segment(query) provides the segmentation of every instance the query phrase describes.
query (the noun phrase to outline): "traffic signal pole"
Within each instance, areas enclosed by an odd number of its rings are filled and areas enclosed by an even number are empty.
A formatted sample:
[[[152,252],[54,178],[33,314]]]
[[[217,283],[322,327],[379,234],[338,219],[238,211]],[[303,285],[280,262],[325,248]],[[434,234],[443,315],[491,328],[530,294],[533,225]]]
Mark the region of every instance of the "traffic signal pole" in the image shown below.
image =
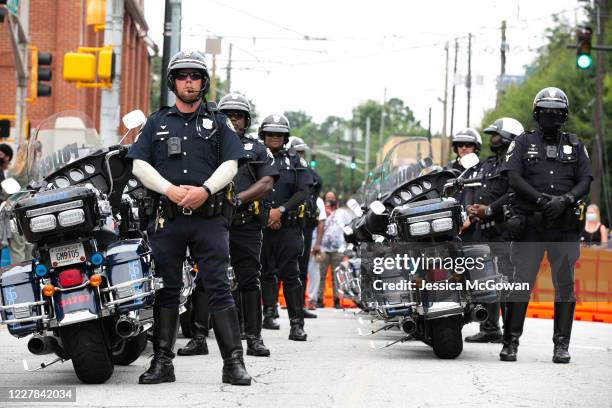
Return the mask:
[[[23,21],[19,16],[14,15],[10,12],[6,12],[9,25],[10,40],[15,61],[17,82],[16,93],[15,124],[15,132],[18,145],[22,143],[25,137],[26,103],[28,83],[28,49],[29,39],[28,35],[29,13],[29,0],[23,0],[20,3],[19,15],[23,17]]]

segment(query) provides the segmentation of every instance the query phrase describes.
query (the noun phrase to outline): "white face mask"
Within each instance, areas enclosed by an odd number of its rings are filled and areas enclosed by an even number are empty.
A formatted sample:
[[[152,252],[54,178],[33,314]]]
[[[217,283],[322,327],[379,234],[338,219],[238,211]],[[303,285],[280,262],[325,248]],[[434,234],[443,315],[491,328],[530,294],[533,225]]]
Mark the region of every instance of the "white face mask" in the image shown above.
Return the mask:
[[[597,218],[596,214],[592,213],[587,213],[586,216],[586,220],[589,221],[596,221],[597,219]]]

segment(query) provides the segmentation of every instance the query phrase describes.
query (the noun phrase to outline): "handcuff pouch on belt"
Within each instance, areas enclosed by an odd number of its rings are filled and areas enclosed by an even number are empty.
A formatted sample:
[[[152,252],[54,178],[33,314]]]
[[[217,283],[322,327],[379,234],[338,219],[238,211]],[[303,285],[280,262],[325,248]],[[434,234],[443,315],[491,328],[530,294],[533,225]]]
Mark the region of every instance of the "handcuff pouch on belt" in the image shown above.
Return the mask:
[[[288,226],[294,226],[303,227],[305,218],[305,205],[301,204],[296,210],[288,211],[283,214],[281,218],[281,223],[283,227]]]
[[[252,222],[256,222],[262,226],[266,226],[269,212],[269,209],[265,207],[261,201],[255,201],[243,205],[237,209],[234,216],[232,220],[232,226],[236,227],[239,226],[248,224]]]

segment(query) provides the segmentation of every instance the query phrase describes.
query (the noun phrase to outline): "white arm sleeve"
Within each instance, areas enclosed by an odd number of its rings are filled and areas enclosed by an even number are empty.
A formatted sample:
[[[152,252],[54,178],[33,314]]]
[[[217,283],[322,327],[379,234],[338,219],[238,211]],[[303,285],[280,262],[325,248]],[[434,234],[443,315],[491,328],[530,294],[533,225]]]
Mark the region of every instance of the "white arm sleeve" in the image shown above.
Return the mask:
[[[237,173],[238,169],[238,164],[237,160],[229,160],[222,163],[215,171],[208,180],[203,183],[210,191],[213,195],[214,194],[219,191],[229,184],[233,179]]]
[[[161,176],[158,171],[147,162],[143,160],[133,160],[133,169],[132,171],[135,177],[139,179],[145,187],[160,194],[166,194],[167,190],[172,184]]]

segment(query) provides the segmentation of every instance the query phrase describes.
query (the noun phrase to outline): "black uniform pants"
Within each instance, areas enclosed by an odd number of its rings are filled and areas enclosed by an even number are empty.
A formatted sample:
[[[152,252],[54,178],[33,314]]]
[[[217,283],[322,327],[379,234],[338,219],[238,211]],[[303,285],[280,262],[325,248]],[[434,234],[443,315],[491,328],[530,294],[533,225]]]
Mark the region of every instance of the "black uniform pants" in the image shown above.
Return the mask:
[[[238,283],[238,290],[245,291],[254,291],[260,289],[260,279],[261,271],[260,256],[262,245],[262,233],[260,223],[252,222],[238,227],[231,227],[229,235],[230,260]]]
[[[296,226],[287,226],[277,230],[266,228],[263,233],[263,241],[261,261],[262,265],[262,275],[263,297],[264,306],[269,307],[275,306],[274,288],[277,288],[277,283],[282,280],[283,288],[288,288],[301,287],[300,274],[298,260],[304,249],[304,241],[302,229]]]
[[[156,267],[156,275],[163,277],[165,287],[156,293],[156,303],[160,306],[166,308],[178,308],[180,292],[183,285],[183,265],[188,247],[190,254],[198,266],[198,276],[208,295],[209,311],[214,313],[235,305],[231,294],[228,274],[229,254],[228,221],[223,215],[205,218],[198,214],[186,215],[179,213],[174,220],[164,219],[163,227],[157,226],[157,231],[152,224],[149,229],[149,235]]]
[[[555,302],[575,302],[574,283],[574,270],[575,264],[579,257],[579,234],[573,231],[549,230],[539,232],[532,226],[527,226],[524,236],[520,241],[512,243],[511,254],[511,260],[514,265],[514,283],[529,283],[529,291],[512,291],[507,300],[511,302],[528,302],[530,293],[537,276],[545,251],[548,261],[551,265],[552,279],[555,290]]]

